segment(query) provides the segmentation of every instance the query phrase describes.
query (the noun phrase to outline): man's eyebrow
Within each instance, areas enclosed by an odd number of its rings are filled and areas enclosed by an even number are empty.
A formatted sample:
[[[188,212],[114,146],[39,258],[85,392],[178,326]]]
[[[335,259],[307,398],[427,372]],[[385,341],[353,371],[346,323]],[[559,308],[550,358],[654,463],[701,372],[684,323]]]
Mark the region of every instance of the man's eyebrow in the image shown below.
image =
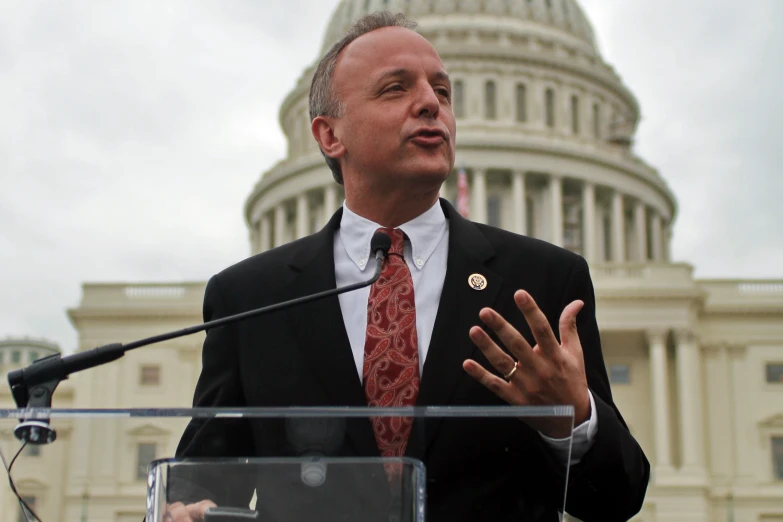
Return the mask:
[[[451,83],[449,75],[446,72],[442,71],[438,71],[433,75],[435,80],[439,80],[444,81],[450,85],[451,87]]]
[[[376,83],[379,83],[389,78],[400,77],[408,75],[410,71],[404,68],[398,68],[391,70],[387,71],[382,74],[377,78]]]
[[[387,71],[383,73],[376,79],[376,83],[380,83],[390,78],[397,78],[406,76],[410,74],[409,70],[405,68],[398,68]],[[435,80],[445,81],[450,86],[451,84],[449,75],[443,71],[438,71],[431,76]]]

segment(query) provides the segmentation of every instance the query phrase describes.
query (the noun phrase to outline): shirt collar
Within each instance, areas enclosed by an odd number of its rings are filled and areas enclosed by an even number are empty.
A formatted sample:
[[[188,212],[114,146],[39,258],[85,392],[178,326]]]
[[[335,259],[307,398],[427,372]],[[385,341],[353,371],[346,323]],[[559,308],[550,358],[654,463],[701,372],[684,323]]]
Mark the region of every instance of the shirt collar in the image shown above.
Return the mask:
[[[436,202],[430,209],[408,222],[397,227],[405,233],[411,245],[411,252],[414,266],[421,270],[444,237],[448,226],[447,220],[439,202]],[[350,210],[344,201],[340,227],[340,238],[348,256],[357,267],[362,271],[367,267],[370,256],[370,240],[380,225],[358,215]]]

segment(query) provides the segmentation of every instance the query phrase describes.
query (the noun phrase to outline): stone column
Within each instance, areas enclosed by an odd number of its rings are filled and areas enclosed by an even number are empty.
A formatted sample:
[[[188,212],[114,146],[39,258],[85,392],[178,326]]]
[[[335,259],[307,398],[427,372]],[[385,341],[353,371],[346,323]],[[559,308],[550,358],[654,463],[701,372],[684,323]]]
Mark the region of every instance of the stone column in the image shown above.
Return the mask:
[[[259,252],[269,251],[272,247],[271,235],[272,231],[271,226],[272,228],[271,217],[269,212],[265,212],[262,216],[260,223],[260,233]]]
[[[598,250],[596,230],[595,186],[591,183],[586,182],[583,186],[582,195],[583,221],[582,225],[583,229],[583,252],[588,263],[592,263],[596,261],[596,254]]]
[[[678,391],[680,440],[680,460],[683,473],[692,476],[701,476],[705,477],[703,443],[704,439],[701,359],[697,340],[693,332],[687,329],[675,331]]]
[[[634,218],[636,246],[635,250],[636,260],[643,263],[647,261],[647,237],[646,214],[646,207],[643,201],[637,200],[634,207]]]
[[[332,216],[336,211],[339,205],[337,198],[337,188],[336,184],[332,183],[325,187],[323,196],[324,198],[324,225]]]
[[[612,214],[611,218],[612,232],[612,261],[616,263],[621,263],[625,262],[625,236],[624,207],[623,194],[618,191],[613,194],[612,205]]]
[[[260,238],[259,235],[259,231],[260,223],[256,222],[251,224],[249,234],[249,238],[251,249],[251,254],[258,252]]]
[[[648,341],[650,357],[651,385],[654,427],[656,460],[653,465],[657,476],[673,472],[671,456],[670,427],[669,396],[668,375],[666,345],[666,330],[651,330],[646,332]]]
[[[480,223],[487,223],[487,205],[486,182],[486,175],[484,169],[473,169],[472,176],[470,211],[470,220]]]
[[[549,175],[549,184],[551,215],[551,242],[558,246],[563,246],[563,213],[562,190],[562,178],[556,175]]]
[[[303,238],[309,234],[310,217],[309,214],[309,202],[307,193],[302,193],[297,196],[296,209],[296,239]]]
[[[513,171],[512,176],[513,221],[513,225],[510,231],[520,234],[528,234],[526,219],[527,218],[526,205],[525,180],[525,176],[523,171]]]
[[[281,201],[275,208],[274,213],[274,242],[276,247],[284,244],[287,242],[286,233],[286,227],[287,213],[284,205]]]
[[[652,249],[651,256],[653,261],[659,262],[663,260],[662,249],[662,229],[661,216],[656,210],[651,215],[651,241]]]
[[[662,243],[661,247],[662,257],[664,261],[669,262],[671,261],[671,254],[670,249],[672,234],[672,228],[670,223],[666,222],[662,227]]]

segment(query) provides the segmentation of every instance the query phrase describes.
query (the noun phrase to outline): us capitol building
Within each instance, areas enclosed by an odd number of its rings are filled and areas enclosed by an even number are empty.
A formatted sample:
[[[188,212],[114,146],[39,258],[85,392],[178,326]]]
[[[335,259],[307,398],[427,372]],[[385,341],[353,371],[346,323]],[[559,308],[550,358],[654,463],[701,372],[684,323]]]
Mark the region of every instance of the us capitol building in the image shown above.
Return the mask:
[[[458,121],[457,168],[467,172],[470,190],[470,219],[543,239],[583,255],[591,265],[606,363],[617,405],[652,463],[652,477],[644,508],[634,521],[783,521],[783,280],[694,280],[692,265],[672,261],[669,247],[678,204],[661,174],[633,153],[633,139],[641,115],[638,101],[599,53],[591,25],[575,0],[342,0],[329,22],[321,54],[360,16],[376,10],[403,12],[420,23],[422,34],[435,44],[452,78],[454,110]],[[144,512],[144,466],[151,457],[172,456],[184,424],[131,420],[101,423],[72,422],[61,429],[57,443],[20,458],[13,471],[20,493],[32,501],[44,521],[137,522]],[[319,230],[344,199],[341,186],[335,184],[309,131],[308,90],[315,63],[306,69],[280,107],[280,122],[289,144],[286,158],[264,173],[249,194],[244,209],[253,255]],[[56,407],[99,408],[188,407],[199,372],[202,336],[191,336],[133,352],[112,364],[71,377],[55,394]],[[79,349],[132,340],[200,322],[204,282],[160,284],[84,284],[82,302],[68,314],[79,335]],[[0,342],[3,373],[57,347],[27,338]],[[7,487],[0,494],[0,522],[16,522],[20,514]],[[9,423],[0,429],[0,442],[6,454],[15,446]],[[441,196],[456,201],[456,175],[450,176]],[[9,392],[2,388],[1,404],[11,405]]]

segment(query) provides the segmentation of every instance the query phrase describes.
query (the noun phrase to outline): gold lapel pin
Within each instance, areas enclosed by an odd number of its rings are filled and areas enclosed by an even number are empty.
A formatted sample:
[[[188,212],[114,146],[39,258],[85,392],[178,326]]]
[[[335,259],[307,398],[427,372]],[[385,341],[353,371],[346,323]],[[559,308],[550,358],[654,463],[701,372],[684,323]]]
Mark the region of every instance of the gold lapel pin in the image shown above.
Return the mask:
[[[487,285],[487,280],[483,275],[476,273],[469,275],[468,281],[469,285],[472,289],[480,291],[486,289]]]

